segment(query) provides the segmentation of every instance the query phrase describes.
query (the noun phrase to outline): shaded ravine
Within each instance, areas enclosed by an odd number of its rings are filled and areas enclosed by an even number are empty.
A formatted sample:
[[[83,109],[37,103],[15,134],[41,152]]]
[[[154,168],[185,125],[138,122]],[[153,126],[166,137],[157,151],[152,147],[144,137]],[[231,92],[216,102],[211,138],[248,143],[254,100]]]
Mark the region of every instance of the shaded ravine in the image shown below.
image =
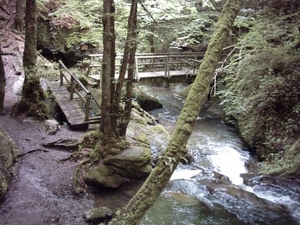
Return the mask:
[[[291,177],[276,177],[260,176],[247,170],[244,162],[256,160],[250,155],[235,129],[224,124],[220,118],[220,110],[216,107],[209,107],[201,111],[188,145],[188,149],[192,156],[192,162],[188,165],[179,165],[165,190],[155,204],[147,213],[141,223],[142,225],[153,224],[176,224],[180,225],[189,224],[202,225],[213,224],[219,225],[236,224],[300,224],[300,181]],[[145,90],[158,98],[165,108],[150,112],[171,132],[181,109],[184,100],[177,96],[183,86],[175,84],[171,89],[152,87],[144,87]]]

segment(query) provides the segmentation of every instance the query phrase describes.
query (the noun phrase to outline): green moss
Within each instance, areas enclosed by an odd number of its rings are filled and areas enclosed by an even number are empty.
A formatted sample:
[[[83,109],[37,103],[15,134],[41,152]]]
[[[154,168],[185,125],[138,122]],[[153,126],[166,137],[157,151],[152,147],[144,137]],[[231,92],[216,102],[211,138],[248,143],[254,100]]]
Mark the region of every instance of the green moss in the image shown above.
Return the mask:
[[[262,166],[262,168],[260,172],[261,174],[278,175],[299,175],[300,159],[300,140],[298,140],[291,148],[286,151],[286,153],[281,156],[275,156],[273,160],[270,162],[265,162]]]
[[[140,135],[136,137],[136,140],[144,144],[149,145],[150,145],[149,141],[146,134],[144,133],[140,134]]]
[[[7,190],[9,186],[10,181],[12,177],[12,167],[15,161],[15,159],[18,150],[12,141],[7,135],[1,127],[0,128],[0,147],[1,145],[0,152],[0,203],[3,198],[3,196]]]
[[[51,114],[49,105],[45,102],[41,101],[33,103],[25,99],[21,99],[16,105],[14,105],[12,113],[13,113],[13,115],[23,114],[27,117],[33,117],[40,120],[43,120],[51,118]]]
[[[154,126],[151,126],[151,129],[154,133],[159,134],[165,134],[162,136],[166,137],[170,137],[170,134],[169,133],[162,125],[158,124]]]

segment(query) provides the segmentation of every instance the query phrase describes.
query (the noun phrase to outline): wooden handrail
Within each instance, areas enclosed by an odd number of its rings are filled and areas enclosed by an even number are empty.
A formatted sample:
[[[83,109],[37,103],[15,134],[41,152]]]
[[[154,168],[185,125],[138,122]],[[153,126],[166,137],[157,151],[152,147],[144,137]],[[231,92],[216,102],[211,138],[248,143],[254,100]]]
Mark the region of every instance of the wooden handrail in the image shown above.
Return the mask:
[[[164,71],[164,75],[166,78],[170,78],[170,68],[175,66],[179,70],[185,67],[191,68],[195,69],[195,65],[197,57],[202,57],[206,53],[202,52],[188,52],[180,53],[177,52],[173,53],[136,53],[135,61],[135,80],[139,81],[139,72],[143,72],[143,67],[152,69],[156,68],[160,68]],[[104,54],[89,54],[91,62],[89,67],[88,74],[90,74],[92,68],[97,67],[102,67],[101,61]],[[116,60],[122,59],[124,55],[120,54],[116,54]],[[154,62],[154,58],[159,60],[162,62]],[[116,66],[117,69],[120,65],[118,62]],[[98,61],[94,59],[99,58]],[[148,62],[144,61],[148,60]],[[101,83],[101,78],[100,81]]]
[[[77,77],[73,74],[72,73],[72,72],[68,70],[68,69],[63,63],[60,59],[59,62],[60,64],[68,73],[76,82],[86,93],[90,93],[90,91],[86,89],[86,88]],[[66,79],[66,80],[68,79],[64,76]]]
[[[98,103],[95,98],[92,94],[82,83],[72,72],[68,70],[68,69],[60,59],[59,62],[59,63],[62,69],[63,68],[71,77],[70,82],[68,79],[62,71],[61,70],[60,77],[60,85],[63,85],[63,81],[64,77],[65,79],[70,85],[70,100],[73,100],[74,96],[74,92],[76,92],[80,98],[85,104],[85,121],[87,121],[99,119],[99,117],[95,118],[90,118],[89,113],[90,115],[90,105],[91,99],[93,99],[100,110],[101,110],[101,106]],[[78,85],[86,94],[86,95],[84,98],[81,93],[77,90],[76,85]]]

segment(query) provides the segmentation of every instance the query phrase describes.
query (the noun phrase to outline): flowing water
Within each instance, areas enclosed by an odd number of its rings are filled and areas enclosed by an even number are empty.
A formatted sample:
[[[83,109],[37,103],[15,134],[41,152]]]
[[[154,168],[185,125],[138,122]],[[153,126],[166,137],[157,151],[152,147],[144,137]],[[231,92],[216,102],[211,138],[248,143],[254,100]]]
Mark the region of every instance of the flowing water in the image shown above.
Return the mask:
[[[288,224],[300,224],[300,181],[292,178],[276,178],[256,175],[248,172],[245,166],[246,161],[254,161],[235,129],[224,124],[220,118],[220,113],[218,109],[211,108],[202,111],[198,118],[188,144],[188,148],[193,160],[187,165],[179,164],[166,188],[142,220],[141,225],[207,225],[214,224],[218,225],[263,224],[277,225]],[[163,105],[162,109],[152,111],[151,113],[158,118],[161,124],[171,132],[180,113],[184,100],[176,94],[182,89],[183,85],[176,85],[171,88],[144,87],[148,92],[159,99]]]

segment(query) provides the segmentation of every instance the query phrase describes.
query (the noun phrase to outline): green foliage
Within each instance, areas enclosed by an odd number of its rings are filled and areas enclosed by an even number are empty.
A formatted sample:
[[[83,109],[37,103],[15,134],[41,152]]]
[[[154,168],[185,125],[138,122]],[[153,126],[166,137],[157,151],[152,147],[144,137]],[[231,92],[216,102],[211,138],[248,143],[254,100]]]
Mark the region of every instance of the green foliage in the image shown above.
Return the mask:
[[[232,58],[231,63],[226,75],[221,81],[227,89],[220,92],[225,104],[226,110],[225,114],[227,121],[238,126],[242,136],[256,151],[256,152],[261,159],[265,159],[269,153],[276,153],[284,151],[292,145],[298,137],[300,129],[299,123],[300,115],[298,114],[300,107],[300,82],[299,78],[300,54],[294,46],[299,42],[299,13],[296,13],[279,17],[273,12],[269,10],[258,15],[249,32],[243,35],[239,40],[236,46],[236,53]]]
[[[144,6],[147,11],[140,7],[139,20],[139,51],[150,52],[150,46],[147,40],[153,39],[155,48],[157,52],[163,52],[168,51],[169,46],[178,47],[184,46],[187,44],[195,44],[205,42],[207,43],[213,30],[212,26],[217,20],[219,13],[210,7],[203,9],[200,14],[194,1],[183,1],[173,0],[171,1],[145,1]],[[203,1],[206,6],[209,1]]]
[[[200,1],[197,4],[193,1],[180,1],[176,0],[166,1],[167,0],[159,1],[151,0],[139,5],[138,20],[138,52],[149,52],[151,45],[151,38],[154,43],[155,52],[163,52],[167,51],[170,45],[177,47],[188,44],[207,43],[213,30],[213,25],[217,20],[219,13],[214,4],[221,0],[213,1],[213,4],[207,0]],[[39,2],[38,7],[41,13],[45,18],[50,17],[51,21],[53,27],[57,26],[62,30],[68,30],[73,32],[67,39],[67,47],[81,43],[89,43],[102,50],[102,15],[103,11],[102,7],[103,3],[101,0],[90,0],[86,1],[76,0],[44,0]],[[126,38],[127,30],[127,23],[130,7],[130,2],[115,0],[116,11],[115,15],[116,35],[116,46],[117,52],[122,52]],[[197,8],[201,4],[201,9]],[[51,32],[55,37],[55,32]]]
[[[293,145],[292,147],[287,150],[285,155],[284,155],[281,159],[279,154],[275,155],[275,156],[277,160],[274,163],[273,159],[271,162],[266,162],[265,161],[263,169],[259,172],[263,174],[278,175],[296,175],[299,173],[300,157],[300,140],[297,140]]]

